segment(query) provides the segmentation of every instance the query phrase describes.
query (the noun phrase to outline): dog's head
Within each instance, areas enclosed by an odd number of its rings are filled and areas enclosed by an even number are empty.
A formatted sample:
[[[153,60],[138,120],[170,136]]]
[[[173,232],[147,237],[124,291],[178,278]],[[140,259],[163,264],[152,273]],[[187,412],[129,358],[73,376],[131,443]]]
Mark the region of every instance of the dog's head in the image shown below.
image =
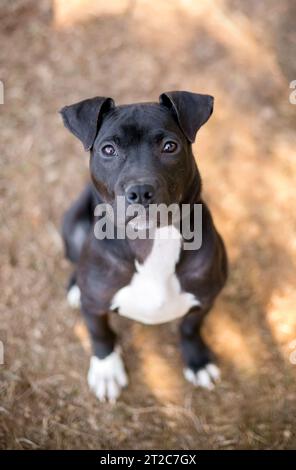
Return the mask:
[[[103,201],[113,204],[117,196],[124,196],[127,204],[141,204],[145,206],[163,203],[168,204],[186,202],[186,192],[195,178],[196,184],[200,186],[200,177],[192,154],[191,145],[195,140],[197,131],[209,118],[213,110],[213,100],[212,96],[180,91],[162,93],[158,103],[145,103],[116,106],[111,98],[95,97],[63,108],[61,112],[65,126],[83,143],[85,150],[90,150],[90,171],[93,182]]]

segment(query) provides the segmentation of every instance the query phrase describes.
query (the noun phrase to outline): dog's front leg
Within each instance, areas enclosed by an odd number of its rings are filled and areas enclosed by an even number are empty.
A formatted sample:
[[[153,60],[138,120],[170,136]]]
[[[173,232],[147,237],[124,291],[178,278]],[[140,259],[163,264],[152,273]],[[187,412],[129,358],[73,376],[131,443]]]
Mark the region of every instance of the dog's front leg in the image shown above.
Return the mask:
[[[127,385],[128,380],[123,361],[121,355],[119,346],[116,346],[116,336],[110,327],[108,321],[108,314],[100,315],[93,315],[83,309],[83,312],[90,335],[93,349],[93,354],[90,361],[90,365],[88,375],[88,383],[90,388],[95,394],[100,401],[106,401],[115,402],[120,394],[122,388]]]
[[[214,387],[214,383],[220,378],[220,372],[218,367],[213,362],[213,355],[206,344],[204,342],[200,334],[200,330],[205,316],[209,310],[195,307],[182,319],[180,327],[181,341],[181,348],[183,359],[185,363],[184,375],[187,380],[196,386],[200,386],[212,390]]]

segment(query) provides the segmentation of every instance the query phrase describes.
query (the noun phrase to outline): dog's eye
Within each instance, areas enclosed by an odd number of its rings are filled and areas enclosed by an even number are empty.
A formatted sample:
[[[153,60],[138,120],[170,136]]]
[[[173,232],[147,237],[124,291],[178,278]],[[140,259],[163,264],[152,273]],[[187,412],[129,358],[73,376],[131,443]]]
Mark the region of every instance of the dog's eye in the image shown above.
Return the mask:
[[[177,148],[177,144],[175,142],[171,141],[167,141],[164,145],[162,151],[164,153],[171,153],[175,152]]]
[[[107,156],[109,157],[114,156],[116,155],[116,151],[114,147],[115,146],[113,146],[109,144],[102,147],[102,153]]]

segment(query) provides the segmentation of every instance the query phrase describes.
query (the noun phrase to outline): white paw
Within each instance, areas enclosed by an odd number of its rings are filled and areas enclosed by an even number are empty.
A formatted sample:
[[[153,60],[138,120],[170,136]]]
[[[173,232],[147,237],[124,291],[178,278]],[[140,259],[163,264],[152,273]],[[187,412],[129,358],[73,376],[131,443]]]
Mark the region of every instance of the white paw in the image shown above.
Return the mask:
[[[80,301],[81,293],[79,288],[75,283],[69,290],[67,294],[67,299],[68,303],[72,308],[76,309],[80,308]]]
[[[90,362],[90,366],[87,379],[90,388],[99,400],[102,402],[106,401],[115,402],[119,396],[123,387],[127,386],[128,382],[128,378],[125,369],[119,350],[115,350],[110,355],[103,359],[99,359],[97,356],[92,356]]]
[[[189,368],[184,369],[184,374],[185,378],[195,386],[199,386],[205,388],[209,390],[213,390],[216,382],[220,379],[220,370],[215,364],[209,363],[202,369],[200,369],[196,372]]]

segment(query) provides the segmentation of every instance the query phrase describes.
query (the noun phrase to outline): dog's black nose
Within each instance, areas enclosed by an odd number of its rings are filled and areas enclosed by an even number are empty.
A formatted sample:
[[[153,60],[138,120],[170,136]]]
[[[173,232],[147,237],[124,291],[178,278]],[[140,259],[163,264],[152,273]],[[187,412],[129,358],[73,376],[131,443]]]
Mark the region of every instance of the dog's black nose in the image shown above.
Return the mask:
[[[129,186],[126,190],[126,199],[129,204],[141,204],[145,206],[146,205],[153,203],[155,194],[155,190],[154,187],[150,184],[137,184],[139,185],[135,185]]]

